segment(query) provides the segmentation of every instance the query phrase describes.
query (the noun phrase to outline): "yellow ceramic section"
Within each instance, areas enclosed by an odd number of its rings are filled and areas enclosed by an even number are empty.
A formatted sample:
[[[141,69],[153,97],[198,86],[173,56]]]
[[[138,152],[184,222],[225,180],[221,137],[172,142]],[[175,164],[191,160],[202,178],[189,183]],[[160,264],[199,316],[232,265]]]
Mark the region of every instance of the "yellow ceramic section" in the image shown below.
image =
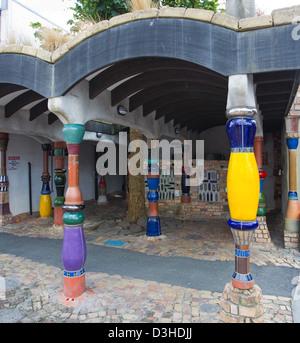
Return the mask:
[[[260,185],[259,173],[254,153],[231,153],[228,169],[227,180],[227,189],[228,199],[231,217],[234,220],[251,221],[256,219],[259,201]]]
[[[39,210],[41,218],[42,217],[50,217],[52,213],[52,203],[50,194],[48,195],[43,195],[42,193],[40,200],[40,205]]]

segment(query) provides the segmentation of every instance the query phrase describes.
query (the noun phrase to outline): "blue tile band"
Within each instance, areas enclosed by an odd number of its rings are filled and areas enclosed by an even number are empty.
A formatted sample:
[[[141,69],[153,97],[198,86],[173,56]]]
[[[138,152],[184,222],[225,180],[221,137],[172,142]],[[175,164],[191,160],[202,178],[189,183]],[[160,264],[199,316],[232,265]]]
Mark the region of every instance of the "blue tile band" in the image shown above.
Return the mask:
[[[228,222],[228,224],[231,228],[241,230],[253,230],[257,228],[258,226],[258,222],[257,220],[251,221],[239,221],[231,219],[229,219]]]
[[[297,192],[293,191],[290,191],[288,194],[288,199],[291,200],[298,200],[298,196]]]
[[[254,151],[253,147],[247,147],[245,148],[233,148],[231,149],[231,153],[253,153]]]
[[[250,250],[245,250],[235,249],[235,256],[239,257],[243,257],[247,258],[250,257]]]
[[[253,278],[251,274],[250,273],[248,274],[242,274],[235,272],[234,272],[233,276],[231,277],[237,281],[242,282],[249,282],[253,280]]]
[[[84,274],[85,272],[84,268],[78,271],[64,271],[64,276],[67,277],[78,277]]]

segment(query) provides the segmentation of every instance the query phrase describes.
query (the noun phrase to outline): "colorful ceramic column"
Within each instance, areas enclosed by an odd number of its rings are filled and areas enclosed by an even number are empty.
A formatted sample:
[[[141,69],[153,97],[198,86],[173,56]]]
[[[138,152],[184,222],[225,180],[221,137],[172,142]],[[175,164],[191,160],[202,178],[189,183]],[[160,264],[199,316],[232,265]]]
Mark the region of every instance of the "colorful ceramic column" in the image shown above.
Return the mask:
[[[286,128],[286,141],[288,152],[288,164],[286,168],[289,171],[287,175],[288,192],[288,196],[286,214],[285,218],[284,239],[284,244],[285,248],[299,248],[300,215],[300,210],[297,187],[298,189],[297,180],[297,152],[299,143],[300,127],[300,116],[291,111],[289,115],[285,118]]]
[[[288,149],[289,161],[289,187],[287,208],[285,220],[285,244],[286,248],[296,247],[298,246],[292,246],[292,244],[287,244],[288,242],[292,243],[292,240],[288,240],[286,238],[292,236],[289,234],[295,234],[294,241],[298,245],[299,226],[300,220],[300,210],[298,194],[297,189],[297,151],[299,140],[299,138],[291,138],[287,137],[286,141]]]
[[[247,117],[242,115],[244,111],[232,109],[226,127],[230,142],[231,148],[231,152],[228,169],[227,184],[228,199],[231,217],[228,223],[234,236],[235,244],[235,271],[232,278],[232,285],[239,289],[249,289],[253,288],[253,279],[250,273],[250,251],[249,247],[252,237],[254,231],[258,225],[256,218],[259,199],[259,190],[260,190],[258,169],[253,150],[254,140],[256,128],[256,123],[253,117],[255,111],[246,110]]]
[[[65,159],[66,147],[66,142],[54,142],[54,151],[56,166],[55,171],[54,169],[55,175],[55,180],[54,178],[57,194],[54,204],[54,224],[59,226],[63,226],[63,216],[64,212],[63,207],[65,199],[64,194],[66,179]]]
[[[12,218],[9,205],[9,193],[8,189],[9,185],[8,178],[6,172],[6,154],[9,138],[9,134],[7,133],[2,133],[1,131],[0,136],[0,225],[4,225],[10,223],[12,219]]]
[[[39,208],[40,216],[46,218],[51,216],[52,212],[52,207],[51,192],[49,184],[50,178],[51,178],[48,169],[48,160],[49,152],[51,148],[51,144],[42,144],[43,156],[43,173],[41,178],[43,183],[41,193],[40,204]]]
[[[100,179],[98,186],[98,204],[104,204],[108,203],[107,197],[106,194],[106,184],[105,179],[103,175],[102,176],[101,174]]]
[[[263,159],[262,155],[263,147],[263,140],[264,142],[263,136],[256,136],[254,142],[254,152],[258,168],[260,181],[260,187],[259,202],[257,216],[258,223],[258,227],[255,231],[253,237],[253,243],[256,243],[258,248],[269,251],[270,250],[271,238],[267,224],[266,217],[266,198],[263,189],[264,181],[267,175],[263,168]]]
[[[64,233],[62,251],[62,260],[64,267],[64,296],[74,298],[80,296],[85,290],[85,272],[84,267],[87,254],[83,226],[85,217],[82,212],[84,205],[82,194],[79,185],[79,155],[80,143],[82,142],[85,131],[84,126],[80,124],[66,124],[63,129],[63,133],[67,144],[68,154],[68,187],[65,196],[65,200],[63,208],[65,212],[63,216],[64,228]]]
[[[146,234],[149,236],[161,236],[161,228],[160,219],[158,216],[158,205],[159,195],[158,191],[160,176],[160,171],[158,154],[153,153],[156,148],[156,144],[151,145],[151,149],[154,150],[149,152],[148,166],[148,170],[147,181],[149,190],[147,198],[149,202],[149,214],[147,222],[147,230]],[[148,145],[149,148],[149,142]]]
[[[184,203],[189,203],[191,202],[190,191],[190,187],[187,183],[187,182],[190,178],[190,175],[186,174],[186,170],[184,169],[187,167],[183,167],[182,170],[182,174],[181,187],[182,191],[181,202]]]
[[[266,214],[266,200],[265,195],[263,191],[263,187],[264,181],[267,175],[265,171],[263,169],[262,148],[263,144],[263,137],[259,136],[255,137],[254,144],[254,152],[259,172],[260,182],[260,187],[259,204],[258,209],[257,216],[265,216]]]

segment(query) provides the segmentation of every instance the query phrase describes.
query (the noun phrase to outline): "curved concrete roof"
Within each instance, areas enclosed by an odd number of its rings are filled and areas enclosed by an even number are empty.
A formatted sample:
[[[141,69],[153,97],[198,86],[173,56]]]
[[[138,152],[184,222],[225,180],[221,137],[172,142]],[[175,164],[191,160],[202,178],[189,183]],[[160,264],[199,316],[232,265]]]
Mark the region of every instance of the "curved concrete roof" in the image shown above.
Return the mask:
[[[171,8],[154,9],[134,12],[114,17],[108,21],[103,21],[89,28],[52,53],[31,47],[18,45],[0,46],[0,65],[1,69],[0,82],[6,82],[17,83],[37,91],[47,97],[54,96],[59,96],[81,79],[98,70],[117,61],[147,56],[175,58],[195,63],[217,72],[225,76],[246,73],[257,73],[271,71],[300,69],[300,61],[298,57],[300,52],[300,44],[298,40],[293,40],[292,33],[298,31],[294,19],[300,15],[300,5],[290,8],[274,11],[272,15],[249,18],[239,20],[226,14],[197,9]]]
[[[285,94],[294,92],[297,85],[300,66],[300,41],[294,38],[298,31],[298,26],[294,18],[300,15],[300,6],[290,8],[274,11],[272,15],[239,20],[226,14],[194,9],[172,8],[154,9],[125,14],[96,24],[80,34],[53,53],[38,49],[18,45],[0,46],[0,83],[2,83],[3,94],[13,94],[16,90],[11,85],[21,86],[32,91],[27,98],[38,101],[38,94],[44,99],[63,95],[81,81],[93,79],[93,76],[106,68],[128,61],[138,61],[146,58],[178,60],[198,67],[204,76],[208,74],[212,85],[223,79],[224,83],[229,75],[249,73],[258,74],[258,84],[274,83],[277,88],[285,88]],[[284,115],[292,99],[285,97],[280,106],[280,118]],[[267,92],[262,92],[260,96],[272,96],[272,88]],[[10,106],[8,114],[12,113],[18,106]],[[211,125],[221,124],[221,120],[214,119]],[[266,111],[274,109],[269,106]],[[180,69],[187,69],[181,65]],[[125,79],[115,80],[121,82]]]

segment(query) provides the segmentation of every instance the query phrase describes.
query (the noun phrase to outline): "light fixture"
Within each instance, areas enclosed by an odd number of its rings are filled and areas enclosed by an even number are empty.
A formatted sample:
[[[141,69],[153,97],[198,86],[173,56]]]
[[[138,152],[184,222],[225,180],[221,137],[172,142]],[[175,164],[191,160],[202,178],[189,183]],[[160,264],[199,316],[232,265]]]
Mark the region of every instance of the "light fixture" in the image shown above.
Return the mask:
[[[177,134],[175,135],[180,134],[180,129],[179,128],[175,128],[175,134]]]
[[[98,132],[96,132],[96,136],[97,138],[101,138],[102,137],[102,133]]]
[[[128,112],[126,108],[121,105],[120,104],[117,108],[117,110],[118,114],[123,116],[127,114]]]

